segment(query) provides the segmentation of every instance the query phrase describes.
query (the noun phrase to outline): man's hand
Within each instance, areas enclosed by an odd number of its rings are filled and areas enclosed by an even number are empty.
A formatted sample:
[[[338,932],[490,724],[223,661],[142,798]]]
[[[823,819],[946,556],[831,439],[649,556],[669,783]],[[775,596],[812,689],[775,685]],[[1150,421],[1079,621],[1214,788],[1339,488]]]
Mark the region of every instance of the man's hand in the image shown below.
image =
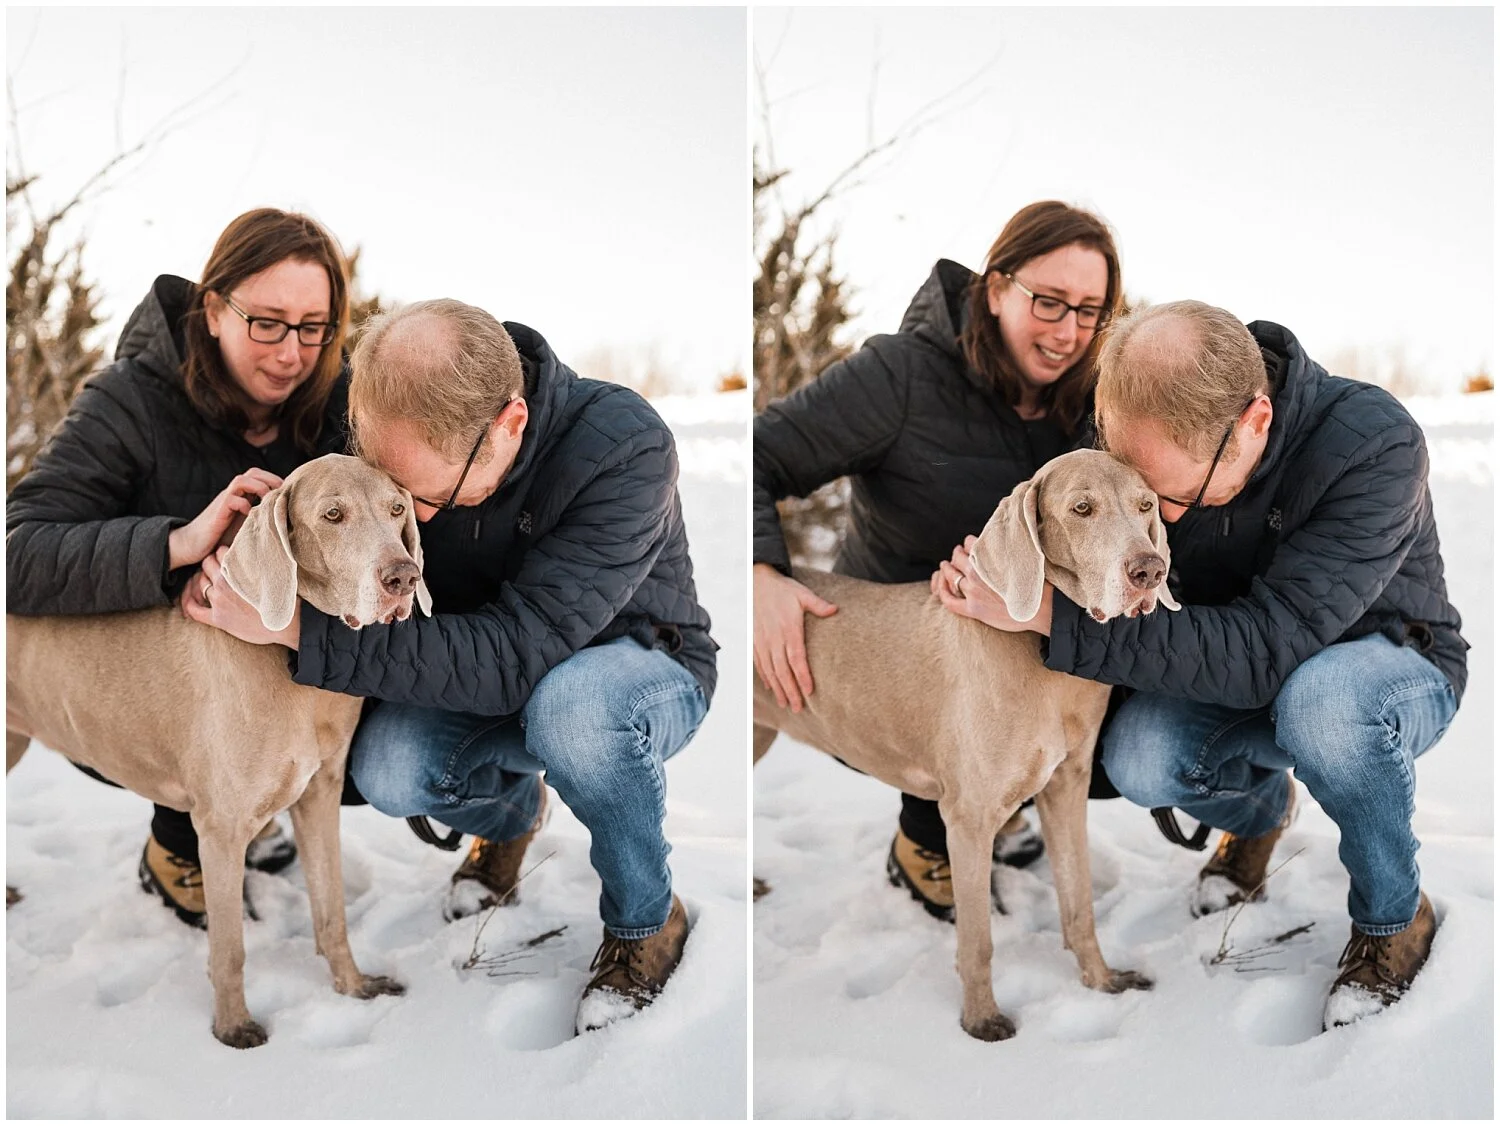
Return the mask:
[[[296,651],[300,638],[300,599],[287,629],[278,632],[267,629],[257,610],[235,592],[223,575],[222,560],[229,548],[222,548],[202,560],[202,570],[191,577],[178,601],[184,616],[194,621],[220,629],[243,641],[253,644],[280,644]]]
[[[974,574],[969,554],[977,537],[969,535],[962,544],[955,547],[951,559],[941,563],[931,577],[930,588],[946,609],[953,613],[980,621],[994,628],[1009,632],[1034,632],[1050,637],[1053,588],[1050,583],[1044,583],[1042,600],[1037,614],[1029,620],[1019,622],[1011,616],[1003,600]]]

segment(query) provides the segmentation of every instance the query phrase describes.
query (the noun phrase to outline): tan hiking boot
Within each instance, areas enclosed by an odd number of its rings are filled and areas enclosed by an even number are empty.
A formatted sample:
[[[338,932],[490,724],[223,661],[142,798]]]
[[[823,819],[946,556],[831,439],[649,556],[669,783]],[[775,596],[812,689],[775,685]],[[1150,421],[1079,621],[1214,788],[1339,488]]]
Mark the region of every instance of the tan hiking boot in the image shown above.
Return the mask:
[[[202,869],[198,863],[178,856],[170,852],[151,835],[146,843],[138,868],[138,876],[143,889],[156,894],[185,924],[202,929],[207,929],[205,892],[203,886]]]
[[[892,885],[906,888],[931,916],[952,923],[955,918],[951,868],[948,857],[916,845],[899,827],[887,857],[887,874]]]
[[[1338,974],[1325,1005],[1323,1025],[1325,1031],[1350,1024],[1381,1011],[1401,998],[1428,959],[1437,924],[1429,898],[1422,892],[1416,917],[1402,932],[1388,936],[1369,936],[1351,925],[1351,937],[1340,958]]]
[[[510,841],[492,841],[477,836],[473,837],[467,858],[452,875],[443,910],[444,919],[450,922],[479,913],[497,905],[509,905],[519,902],[517,888],[527,847],[543,826],[547,809],[547,788],[542,784],[536,817],[526,833]]]
[[[1287,806],[1280,823],[1269,832],[1258,837],[1240,837],[1224,831],[1213,856],[1200,872],[1192,903],[1193,915],[1203,916],[1246,902],[1257,902],[1265,897],[1264,885],[1273,849],[1285,830],[1296,817],[1296,786],[1289,778]]]
[[[685,907],[674,893],[668,918],[660,931],[646,938],[634,940],[622,939],[605,931],[603,941],[590,966],[595,972],[582,994],[575,1025],[578,1034],[599,1029],[632,1015],[654,1001],[681,960],[689,929]]]

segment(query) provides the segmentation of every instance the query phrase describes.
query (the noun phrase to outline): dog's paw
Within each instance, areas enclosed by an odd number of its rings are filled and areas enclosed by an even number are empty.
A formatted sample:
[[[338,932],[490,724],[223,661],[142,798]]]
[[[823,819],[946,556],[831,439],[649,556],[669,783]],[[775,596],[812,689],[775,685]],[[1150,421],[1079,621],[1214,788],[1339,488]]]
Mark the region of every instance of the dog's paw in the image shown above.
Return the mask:
[[[362,975],[353,990],[349,991],[349,995],[363,1000],[385,995],[403,995],[406,987],[394,978],[377,975]]]
[[[1015,1035],[1016,1028],[1013,1022],[1002,1013],[997,1012],[992,1015],[972,1022],[961,1019],[961,1026],[967,1034],[982,1041],[993,1042],[1009,1039]]]
[[[1136,971],[1112,971],[1107,980],[1100,988],[1105,992],[1114,994],[1123,992],[1127,990],[1151,990],[1154,986],[1154,980]]]
[[[268,1034],[263,1026],[253,1020],[247,1020],[224,1031],[215,1028],[214,1036],[223,1043],[237,1049],[245,1049],[260,1046],[267,1042]]]

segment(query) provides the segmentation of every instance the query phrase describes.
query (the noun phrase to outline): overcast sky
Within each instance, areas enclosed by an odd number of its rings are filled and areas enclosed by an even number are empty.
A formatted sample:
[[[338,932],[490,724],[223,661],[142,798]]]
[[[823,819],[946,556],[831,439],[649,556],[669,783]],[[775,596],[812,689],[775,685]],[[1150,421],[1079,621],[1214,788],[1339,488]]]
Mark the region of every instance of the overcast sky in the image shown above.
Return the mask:
[[[1436,389],[1457,389],[1462,376],[1492,361],[1494,170],[1493,17],[1491,8],[1056,8],[755,10],[754,51],[769,93],[771,135],[789,203],[813,196],[873,138],[882,139],[921,107],[979,75],[937,111],[944,114],[827,211],[841,228],[840,259],[858,290],[861,334],[895,330],[906,304],[939,256],[977,267],[1009,215],[1033,199],[1060,198],[1096,209],[1116,229],[1128,293],[1155,301],[1192,297],[1223,306],[1246,320],[1271,319],[1290,327],[1317,358],[1355,344],[1386,352],[1400,346]]]
[[[304,210],[323,220],[348,249],[359,246],[363,285],[392,300],[453,296],[539,329],[570,364],[608,345],[637,358],[652,349],[686,386],[711,388],[720,375],[745,363],[749,210],[746,110],[746,17],[743,9],[189,8],[7,9],[7,72],[15,89],[22,154],[40,198],[73,190],[125,143],[130,145],[176,108],[195,102],[188,121],[117,178],[115,187],[86,208],[89,270],[102,282],[114,333],[159,272],[196,278],[218,233],[237,213],[262,204]]]

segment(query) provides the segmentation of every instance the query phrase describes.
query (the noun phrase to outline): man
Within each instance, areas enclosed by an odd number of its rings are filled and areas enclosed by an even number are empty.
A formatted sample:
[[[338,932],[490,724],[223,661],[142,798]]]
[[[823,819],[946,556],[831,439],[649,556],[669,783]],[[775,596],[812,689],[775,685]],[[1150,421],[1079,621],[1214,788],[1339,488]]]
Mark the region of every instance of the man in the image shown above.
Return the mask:
[[[1466,645],[1447,595],[1427,480],[1428,462],[1422,431],[1395,399],[1377,387],[1330,376],[1309,358],[1288,330],[1264,321],[1245,326],[1224,310],[1187,300],[1146,309],[1115,324],[1101,353],[1095,408],[1102,442],[1157,491],[1172,553],[1171,585],[1183,611],[1098,623],[1049,587],[1036,619],[1015,623],[992,593],[973,580],[963,547],[934,577],[933,587],[949,608],[1003,629],[1042,632],[1047,667],[1134,690],[1101,736],[1103,769],[1122,795],[1146,807],[1176,806],[1225,834],[1199,879],[1194,906],[1199,915],[1261,896],[1273,847],[1294,813],[1293,773],[1340,828],[1339,856],[1350,876],[1351,935],[1323,1013],[1325,1028],[1350,1023],[1399,1000],[1428,956],[1436,923],[1415,864],[1413,761],[1436,742],[1451,720],[1466,683]]]
[[[303,603],[288,629],[275,635],[221,582],[215,559],[184,603],[190,615],[250,641],[291,647],[296,682],[380,700],[363,718],[351,748],[349,774],[372,806],[395,816],[429,815],[475,837],[467,859],[453,877],[443,912],[451,920],[513,899],[525,849],[542,822],[546,780],[592,834],[590,860],[601,879],[604,937],[578,1011],[578,1032],[603,1026],[652,1002],[680,960],[689,925],[666,864],[664,762],[689,741],[705,714],[715,681],[715,645],[696,595],[676,485],[677,459],[671,433],[647,403],[629,389],[576,377],[535,332],[454,300],[409,305],[368,325],[351,360],[350,423],[359,451],[412,493],[435,616],[355,631]],[[211,608],[197,598],[210,583]]]

